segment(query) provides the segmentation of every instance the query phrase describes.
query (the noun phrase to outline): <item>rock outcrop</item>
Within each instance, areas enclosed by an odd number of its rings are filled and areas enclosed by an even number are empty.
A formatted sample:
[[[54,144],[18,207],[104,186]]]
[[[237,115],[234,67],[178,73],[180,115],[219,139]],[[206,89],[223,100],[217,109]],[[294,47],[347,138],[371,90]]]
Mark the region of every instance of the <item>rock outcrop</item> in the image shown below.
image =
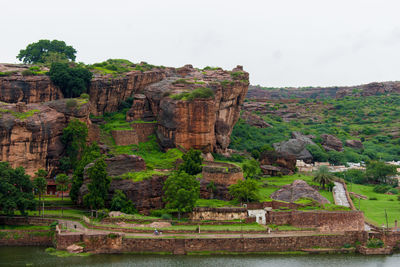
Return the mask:
[[[296,156],[276,151],[264,151],[260,156],[259,160],[260,162],[261,168],[265,174],[273,175],[277,172],[285,175],[289,175],[294,173],[296,168]]]
[[[23,102],[28,103],[38,103],[50,101],[58,99],[63,98],[63,95],[59,88],[56,87],[50,80],[48,76],[29,76],[25,77],[21,76],[12,76],[8,77],[0,77],[0,101],[11,103]]]
[[[321,144],[325,149],[325,150],[329,151],[334,150],[339,151],[343,151],[343,144],[341,140],[334,136],[329,134],[322,134],[321,137],[323,139]]]
[[[363,147],[363,145],[361,141],[357,140],[346,140],[345,145],[352,148],[358,149],[362,149]]]
[[[11,104],[0,103],[0,161],[8,161],[14,167],[22,166],[26,169],[26,173],[31,175],[40,168],[50,171],[54,170],[59,164],[59,159],[64,151],[64,146],[61,141],[62,132],[72,118],[76,118],[90,125],[89,114],[89,105],[84,103],[74,108],[68,108],[66,104],[67,100],[57,100],[41,104],[30,104],[26,105],[25,103]]]
[[[241,114],[241,118],[248,124],[252,126],[254,126],[258,128],[265,128],[272,127],[271,125],[264,121],[261,117],[251,113],[252,112],[246,111],[245,111]]]
[[[283,187],[270,195],[272,199],[284,201],[289,202],[294,202],[302,198],[309,198],[313,199],[319,203],[324,204],[331,203],[327,199],[320,194],[317,190],[308,185],[305,181],[301,180],[295,180],[292,184],[283,186]]]
[[[293,132],[292,135],[293,138],[288,140],[289,141],[283,141],[278,143],[274,143],[273,146],[276,151],[279,152],[286,154],[294,155],[297,159],[302,160],[306,162],[310,162],[313,158],[309,151],[306,149],[307,145],[315,145],[315,144],[309,137],[297,132]]]

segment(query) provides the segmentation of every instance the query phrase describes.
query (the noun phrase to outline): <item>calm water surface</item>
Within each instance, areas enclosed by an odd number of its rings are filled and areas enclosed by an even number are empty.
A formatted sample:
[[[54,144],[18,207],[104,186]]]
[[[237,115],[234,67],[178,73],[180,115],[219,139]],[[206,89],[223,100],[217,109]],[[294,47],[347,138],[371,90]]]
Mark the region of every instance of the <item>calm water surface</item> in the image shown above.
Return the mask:
[[[348,255],[288,255],[266,256],[183,256],[137,255],[124,254],[102,255],[94,255],[86,257],[73,257],[61,258],[49,255],[45,252],[43,247],[0,247],[0,266],[50,266],[54,267],[69,266],[144,266],[188,266],[192,267],[203,266],[245,266],[294,267],[298,266],[313,267],[339,267],[343,266],[348,267],[358,266],[365,267],[391,267],[400,266],[400,254],[396,254],[392,256],[372,256]]]

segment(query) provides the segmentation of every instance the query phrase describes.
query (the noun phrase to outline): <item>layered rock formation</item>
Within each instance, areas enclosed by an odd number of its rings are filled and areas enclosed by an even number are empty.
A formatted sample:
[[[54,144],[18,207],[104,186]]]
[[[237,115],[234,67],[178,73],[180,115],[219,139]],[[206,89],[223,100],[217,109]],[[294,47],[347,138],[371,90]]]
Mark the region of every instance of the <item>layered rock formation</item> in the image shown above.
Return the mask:
[[[27,173],[31,175],[40,168],[51,171],[59,165],[58,161],[64,150],[64,146],[61,142],[62,131],[67,125],[72,118],[77,118],[90,125],[89,116],[89,104],[83,104],[75,108],[69,109],[66,104],[66,100],[57,100],[41,104],[23,104],[25,103],[12,104],[0,103],[0,161],[8,161],[14,167],[20,166],[25,167]]]
[[[275,171],[285,175],[294,174],[296,167],[296,156],[285,153],[274,151],[264,151],[260,156],[259,160],[261,169],[263,170],[264,174],[274,175]]]
[[[327,151],[335,150],[338,151],[343,151],[343,144],[341,140],[336,137],[332,135],[327,134],[323,134],[321,135],[322,141],[322,145],[325,149]]]

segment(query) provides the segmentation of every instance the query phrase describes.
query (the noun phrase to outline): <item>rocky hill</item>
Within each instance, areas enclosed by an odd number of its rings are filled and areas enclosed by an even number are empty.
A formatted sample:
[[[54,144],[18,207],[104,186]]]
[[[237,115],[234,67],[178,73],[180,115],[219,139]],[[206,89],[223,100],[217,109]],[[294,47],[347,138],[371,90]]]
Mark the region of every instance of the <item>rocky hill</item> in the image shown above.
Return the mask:
[[[250,86],[250,89],[247,95],[247,98],[252,99],[267,99],[271,100],[274,99],[279,100],[285,99],[308,98],[316,99],[327,98],[342,98],[346,96],[368,96],[392,93],[400,93],[400,82],[396,81],[392,82],[375,82],[367,84],[354,86],[330,87],[302,87],[298,88],[290,87],[279,88],[256,86]]]
[[[88,91],[90,96],[89,102],[80,104],[73,111],[68,108],[61,92],[46,75],[26,76],[20,75],[25,66],[1,65],[10,74],[0,78],[0,101],[2,101],[0,115],[0,161],[10,161],[15,166],[24,166],[31,175],[37,168],[53,169],[63,150],[59,138],[63,129],[71,118],[76,117],[90,125],[89,113],[96,116],[118,111],[121,104],[129,99],[133,99],[132,105],[126,116],[126,121],[135,121],[151,120],[156,123],[156,135],[160,144],[164,148],[179,147],[200,149],[204,152],[226,152],[229,144],[232,130],[239,117],[241,107],[248,89],[249,75],[239,66],[231,71],[219,69],[196,69],[189,65],[179,68],[155,67],[146,71],[131,71],[117,75],[95,75]]]

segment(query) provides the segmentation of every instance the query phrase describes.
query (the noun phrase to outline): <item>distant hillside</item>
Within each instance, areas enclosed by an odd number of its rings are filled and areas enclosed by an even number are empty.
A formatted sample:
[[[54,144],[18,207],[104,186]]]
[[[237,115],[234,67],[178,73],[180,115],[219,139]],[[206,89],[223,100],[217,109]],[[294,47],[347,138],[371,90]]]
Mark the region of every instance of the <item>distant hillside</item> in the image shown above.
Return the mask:
[[[291,139],[293,131],[298,131],[306,135],[314,136],[313,140],[320,148],[319,153],[324,153],[323,157],[339,163],[350,161],[364,161],[369,159],[400,160],[400,93],[400,83],[396,82],[375,83],[357,87],[351,87],[335,89],[331,88],[289,89],[282,90],[274,89],[262,89],[253,87],[249,90],[248,97],[243,106],[242,118],[234,128],[230,148],[252,152],[259,151],[271,146],[275,143]],[[329,134],[339,138],[342,142],[344,150],[340,152],[335,151],[331,152],[325,151],[322,147],[322,134]],[[363,145],[363,149],[356,149],[345,145],[346,140],[360,140]],[[320,89],[320,94],[331,95],[335,92],[337,98],[323,99],[312,99],[311,95],[315,94]],[[264,123],[254,122],[257,117]],[[287,99],[289,96],[283,93],[289,93],[291,99]],[[343,98],[347,94],[351,95]]]
[[[376,82],[357,86],[339,87],[299,87],[301,88],[289,87],[280,88],[256,86],[251,85],[246,98],[255,99],[285,99],[308,98],[316,99],[331,98],[341,98],[347,96],[366,96],[379,95],[391,93],[400,93],[400,84],[399,80],[394,82]]]

